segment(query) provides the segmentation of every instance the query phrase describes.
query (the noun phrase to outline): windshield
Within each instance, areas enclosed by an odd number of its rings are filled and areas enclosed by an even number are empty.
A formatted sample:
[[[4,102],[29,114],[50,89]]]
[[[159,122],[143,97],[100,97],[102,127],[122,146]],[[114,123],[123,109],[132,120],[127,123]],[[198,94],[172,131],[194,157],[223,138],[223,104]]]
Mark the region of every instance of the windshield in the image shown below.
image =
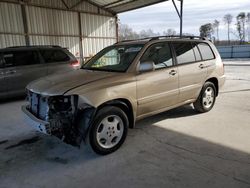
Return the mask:
[[[127,45],[111,46],[104,49],[86,63],[82,68],[84,69],[93,70],[106,71],[121,72],[125,72],[129,67],[135,58],[138,53],[139,53],[143,46],[143,44],[138,44],[136,45]]]

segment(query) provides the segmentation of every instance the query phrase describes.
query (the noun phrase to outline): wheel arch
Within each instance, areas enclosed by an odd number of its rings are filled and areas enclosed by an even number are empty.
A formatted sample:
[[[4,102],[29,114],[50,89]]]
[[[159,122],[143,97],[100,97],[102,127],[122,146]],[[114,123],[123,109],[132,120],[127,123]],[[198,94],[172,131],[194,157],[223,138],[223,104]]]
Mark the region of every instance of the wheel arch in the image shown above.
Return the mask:
[[[122,98],[117,98],[119,99],[114,99],[106,102],[102,104],[97,107],[97,111],[98,111],[102,108],[106,106],[114,106],[119,108],[123,110],[126,114],[128,118],[129,122],[129,128],[134,128],[135,123],[135,119],[133,111],[133,108],[131,103],[128,99]]]
[[[208,79],[204,82],[207,83],[205,82],[210,82],[214,84],[216,89],[216,96],[218,96],[219,92],[219,86],[218,79],[215,77],[213,77]]]

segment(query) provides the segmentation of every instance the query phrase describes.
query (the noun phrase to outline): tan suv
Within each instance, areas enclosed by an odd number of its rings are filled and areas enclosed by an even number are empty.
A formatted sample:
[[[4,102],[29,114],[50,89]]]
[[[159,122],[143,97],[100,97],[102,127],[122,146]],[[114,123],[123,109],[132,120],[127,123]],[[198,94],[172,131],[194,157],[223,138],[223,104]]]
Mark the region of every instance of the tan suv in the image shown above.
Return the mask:
[[[65,74],[48,76],[32,83],[27,86],[29,105],[21,107],[23,111],[32,125],[39,131],[50,135],[54,135],[68,143],[79,147],[82,141],[90,145],[95,152],[99,154],[107,154],[113,152],[119,148],[125,140],[128,129],[134,127],[136,120],[174,108],[183,105],[193,103],[195,109],[199,112],[207,112],[211,110],[214,104],[220,88],[224,84],[225,80],[223,64],[219,54],[214,45],[207,40],[195,37],[155,37],[153,38],[130,41],[125,41],[117,43],[104,49],[91,59],[79,70]]]

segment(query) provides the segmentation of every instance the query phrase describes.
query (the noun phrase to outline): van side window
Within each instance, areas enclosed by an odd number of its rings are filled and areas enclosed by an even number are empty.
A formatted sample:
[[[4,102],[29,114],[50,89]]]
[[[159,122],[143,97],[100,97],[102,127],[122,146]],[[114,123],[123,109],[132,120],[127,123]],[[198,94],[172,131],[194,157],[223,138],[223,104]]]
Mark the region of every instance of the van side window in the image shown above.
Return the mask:
[[[13,51],[11,52],[4,52],[3,54],[3,58],[5,62],[5,67],[22,66],[26,65],[30,65],[39,64],[39,60],[36,52],[32,51]]]
[[[59,50],[40,50],[41,54],[44,59],[45,62],[48,63],[59,62],[68,61],[70,59],[67,54],[66,55],[63,51]]]
[[[209,45],[205,43],[200,43],[199,42],[198,47],[201,53],[203,61],[204,60],[210,60],[215,58],[215,57]]]
[[[184,64],[194,62],[196,61],[193,49],[193,47],[190,42],[179,42],[177,43],[173,43],[173,46],[175,50],[176,54],[176,56],[178,64]]]
[[[197,46],[199,44],[195,43],[192,43],[195,56],[196,61],[201,61],[202,60],[201,55]]]
[[[142,63],[148,61],[153,61],[154,63],[155,69],[159,69],[167,67],[169,67],[173,66],[173,61],[171,51],[168,43],[156,43],[158,44],[154,44],[148,48],[141,58],[140,62]]]

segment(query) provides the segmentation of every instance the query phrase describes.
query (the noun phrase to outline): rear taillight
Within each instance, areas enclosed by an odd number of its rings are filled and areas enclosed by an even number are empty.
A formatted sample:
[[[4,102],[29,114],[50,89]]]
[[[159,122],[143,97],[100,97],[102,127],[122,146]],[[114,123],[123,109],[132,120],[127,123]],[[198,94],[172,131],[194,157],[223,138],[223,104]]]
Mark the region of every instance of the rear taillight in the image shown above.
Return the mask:
[[[76,60],[76,61],[71,62],[71,66],[75,67],[79,67],[80,65],[80,61]]]

